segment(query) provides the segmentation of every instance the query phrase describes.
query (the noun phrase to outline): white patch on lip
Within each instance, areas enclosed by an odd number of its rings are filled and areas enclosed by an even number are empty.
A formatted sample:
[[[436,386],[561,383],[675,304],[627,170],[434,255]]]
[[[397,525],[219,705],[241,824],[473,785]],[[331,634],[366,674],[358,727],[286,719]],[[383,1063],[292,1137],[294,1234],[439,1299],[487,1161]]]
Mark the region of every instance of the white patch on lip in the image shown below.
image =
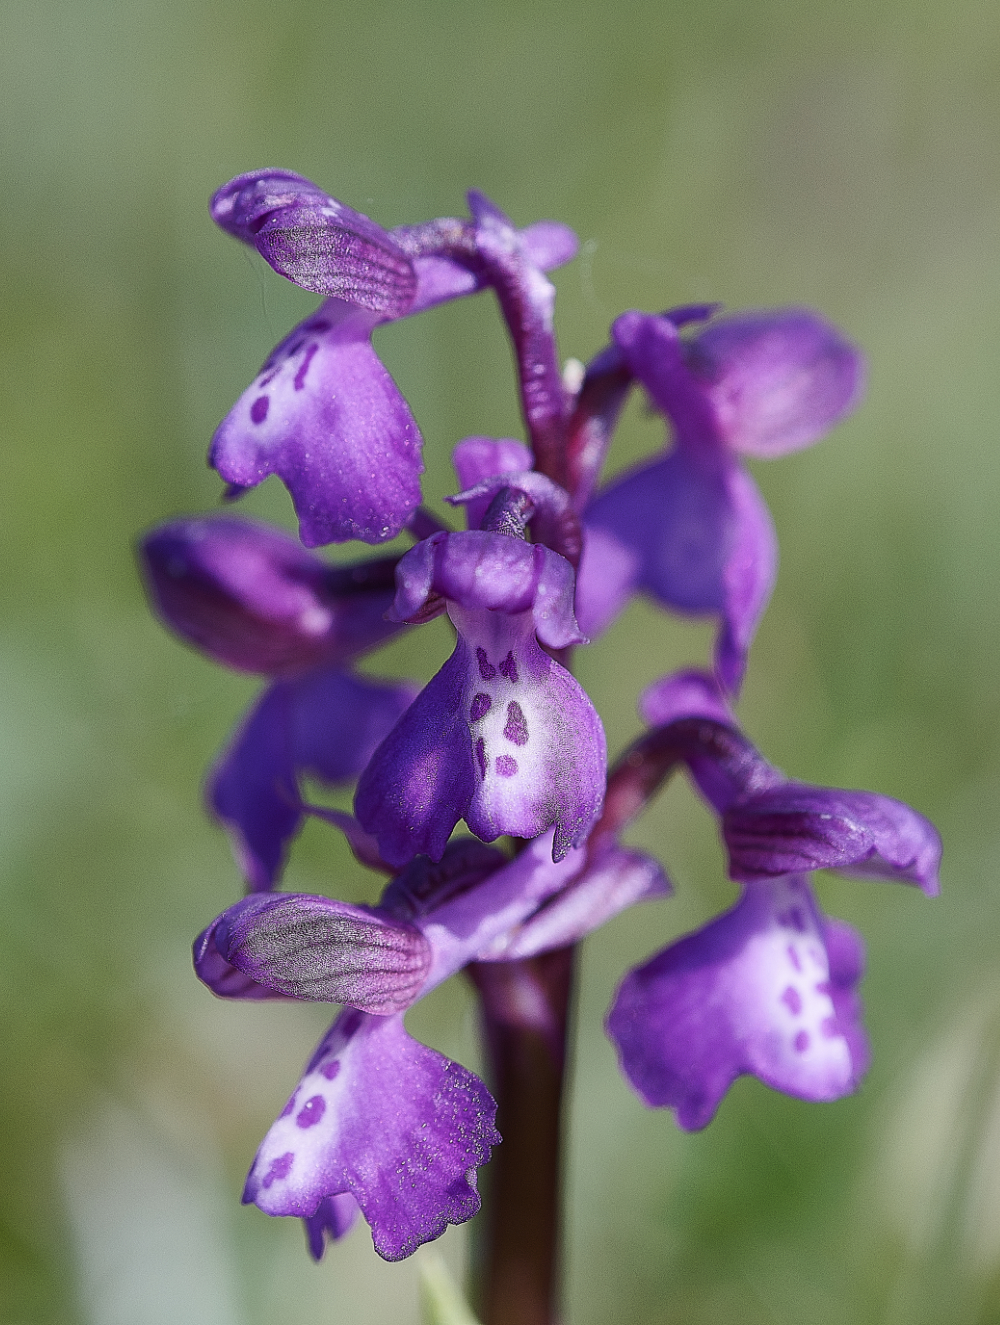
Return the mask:
[[[755,1072],[779,1088],[803,1092],[815,1097],[836,1098],[849,1086],[854,1072],[848,1043],[840,1030],[830,988],[829,964],[819,919],[807,886],[793,875],[749,886],[766,899],[767,919],[749,939],[739,959],[740,974],[733,980],[733,1030],[751,1046]]]

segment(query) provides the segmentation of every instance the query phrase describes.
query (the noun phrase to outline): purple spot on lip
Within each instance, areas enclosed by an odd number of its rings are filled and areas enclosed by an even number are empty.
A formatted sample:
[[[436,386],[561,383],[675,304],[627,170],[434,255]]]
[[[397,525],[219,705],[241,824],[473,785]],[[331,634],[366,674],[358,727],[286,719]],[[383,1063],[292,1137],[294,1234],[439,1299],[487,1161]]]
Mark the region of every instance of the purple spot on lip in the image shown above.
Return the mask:
[[[781,996],[781,1000],[788,1008],[791,1013],[796,1016],[799,1015],[802,1009],[802,1000],[798,990],[791,986],[787,986]]]
[[[810,1041],[809,1034],[805,1031],[799,1031],[796,1035],[793,1042],[793,1046],[796,1052],[803,1053],[808,1049]]]
[[[323,1095],[313,1095],[303,1106],[296,1117],[296,1123],[298,1127],[304,1129],[314,1126],[320,1122],[326,1110],[326,1103]]]
[[[304,388],[306,376],[311,362],[319,347],[317,342],[313,342],[309,346],[297,371],[293,383],[294,391],[300,391]]]
[[[839,1034],[839,1028],[835,1017],[827,1017],[822,1022],[820,1028],[822,1035],[826,1038],[836,1038]]]
[[[485,752],[485,742],[483,738],[479,738],[476,744],[475,750],[481,776],[485,780],[487,769],[487,762]]]
[[[517,762],[513,757],[504,754],[496,757],[496,770],[499,775],[505,777],[511,777],[517,774],[518,768]]]
[[[507,712],[507,719],[504,731],[504,736],[517,746],[523,746],[527,744],[529,737],[527,725],[522,709],[516,701],[508,703]]]
[[[269,407],[269,397],[266,395],[260,395],[253,401],[250,412],[251,419],[253,423],[259,425],[266,419]]]
[[[796,948],[790,944],[787,948],[787,954],[791,963],[794,967],[796,971],[801,972],[802,968],[801,963]]]
[[[470,721],[474,722],[478,721],[487,714],[492,706],[492,701],[489,695],[479,691],[474,697],[470,709]]]
[[[481,647],[477,647],[476,653],[480,676],[484,680],[490,680],[494,679],[497,673],[495,668],[489,661],[485,650]]]
[[[279,1116],[282,1118],[290,1115],[294,1110],[298,1093],[298,1091],[295,1091],[289,1100]]]
[[[807,927],[805,919],[801,910],[798,906],[793,906],[786,911],[780,914],[777,918],[780,925],[787,928],[791,928],[801,933],[806,931]]]
[[[334,1059],[322,1065],[320,1069],[321,1074],[327,1079],[331,1081],[337,1077],[341,1069],[341,1064],[339,1059]]]
[[[294,1160],[294,1152],[287,1152],[272,1161],[270,1167],[261,1184],[266,1191],[276,1180],[284,1179],[290,1171]]]
[[[515,683],[518,681],[518,671],[516,661],[512,651],[509,651],[505,659],[499,665],[499,670],[510,682]]]

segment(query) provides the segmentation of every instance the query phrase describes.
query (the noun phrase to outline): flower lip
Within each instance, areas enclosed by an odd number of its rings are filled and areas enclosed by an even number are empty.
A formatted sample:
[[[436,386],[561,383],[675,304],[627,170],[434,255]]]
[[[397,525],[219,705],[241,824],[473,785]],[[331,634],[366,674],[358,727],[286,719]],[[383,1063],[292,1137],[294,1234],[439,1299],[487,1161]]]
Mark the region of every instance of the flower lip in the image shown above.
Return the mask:
[[[218,225],[254,248],[276,271],[306,290],[353,304],[387,318],[401,317],[412,305],[418,284],[413,264],[389,233],[365,216],[335,200],[302,176],[279,170],[262,170],[238,176],[218,190],[211,202],[211,213]]]
[[[264,1140],[247,1180],[243,1199],[270,1214],[315,1218],[328,1197],[350,1191],[371,1227],[375,1249],[385,1260],[398,1261],[442,1234],[449,1223],[463,1223],[480,1209],[474,1174],[500,1139],[494,1125],[496,1105],[485,1086],[470,1071],[408,1036],[401,1016],[373,1017],[345,1009],[321,1043],[289,1103]]]
[[[422,439],[408,405],[371,345],[370,335],[380,316],[339,299],[330,299],[284,338],[214,433],[208,461],[228,484],[243,492],[276,473],[288,487],[300,522],[300,538],[307,547],[358,539],[377,545],[396,536],[419,505]]]
[[[856,1089],[867,1067],[869,1055],[855,987],[863,972],[863,946],[850,927],[823,917],[804,877],[792,875],[747,884],[737,905],[696,932],[682,938],[624,977],[606,1022],[626,1076],[648,1106],[674,1108],[680,1127],[695,1131],[708,1125],[735,1077],[748,1072],[783,1093],[815,1101],[838,1099]]]

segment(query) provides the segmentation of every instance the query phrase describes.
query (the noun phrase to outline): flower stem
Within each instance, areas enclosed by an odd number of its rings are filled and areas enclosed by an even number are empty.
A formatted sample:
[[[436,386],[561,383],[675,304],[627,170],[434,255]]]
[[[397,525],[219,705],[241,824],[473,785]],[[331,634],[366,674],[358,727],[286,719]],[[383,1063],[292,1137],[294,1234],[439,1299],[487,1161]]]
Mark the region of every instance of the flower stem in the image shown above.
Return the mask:
[[[467,969],[479,993],[493,1088],[498,1102],[497,1126],[503,1138],[488,1171],[485,1248],[479,1305],[486,1325],[554,1325],[558,1306],[558,1267],[561,1238],[561,1117],[568,1027],[576,947],[567,947],[516,962],[474,963]]]

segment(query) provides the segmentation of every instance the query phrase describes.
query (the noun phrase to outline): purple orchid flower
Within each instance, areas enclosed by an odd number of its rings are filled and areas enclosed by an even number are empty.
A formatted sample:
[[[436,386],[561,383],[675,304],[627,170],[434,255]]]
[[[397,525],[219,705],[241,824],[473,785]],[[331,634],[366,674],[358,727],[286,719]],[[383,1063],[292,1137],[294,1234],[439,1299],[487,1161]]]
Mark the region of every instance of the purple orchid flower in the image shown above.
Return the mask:
[[[210,206],[214,220],[229,233],[256,249],[275,270],[304,289],[326,296],[324,304],[281,342],[215,433],[208,459],[237,496],[275,472],[290,490],[306,547],[355,539],[377,544],[396,537],[419,503],[422,438],[405,401],[370,344],[374,327],[493,284],[499,292],[549,286],[541,272],[569,260],[576,250],[576,237],[564,226],[545,221],[519,232],[479,194],[470,194],[473,221],[446,218],[390,232],[322,192],[308,180],[286,171],[263,170],[236,177],[216,193]]]
[[[667,948],[624,977],[606,1022],[627,1078],[648,1105],[674,1108],[680,1126],[693,1131],[707,1125],[736,1076],[750,1073],[777,1090],[808,1100],[833,1100],[855,1090],[868,1065],[869,1053],[855,988],[864,971],[862,939],[847,925],[824,917],[809,885],[808,872],[827,867],[856,876],[914,883],[928,895],[937,894],[940,840],[932,825],[909,807],[884,795],[807,786],[787,780],[763,759],[736,729],[716,679],[690,671],[657,683],[642,697],[645,716],[664,721],[632,751],[631,772],[622,761],[620,780],[644,779],[651,788],[675,760],[687,762],[705,799],[719,813],[731,877],[743,884],[742,897],[731,910]],[[630,812],[629,788],[608,794],[619,805],[614,820],[616,831]]]
[[[560,650],[583,640],[572,612],[574,577],[571,565],[548,546],[524,542],[524,523],[546,500],[548,481],[533,474],[512,476],[522,487],[502,485],[491,501],[484,529],[433,535],[404,555],[397,569],[397,595],[390,615],[401,621],[422,621],[447,609],[458,635],[456,650],[380,746],[359,781],[354,809],[363,827],[377,839],[383,858],[399,866],[422,852],[438,860],[459,818],[485,842],[504,834],[533,839],[555,824],[554,851],[557,860],[584,841],[601,808],[607,754],[601,722],[581,686],[541,646]]]
[[[370,1225],[376,1250],[387,1260],[399,1260],[480,1208],[474,1173],[500,1139],[494,1127],[495,1104],[484,1084],[468,1070],[412,1039],[403,1027],[403,1010],[472,960],[508,960],[574,941],[626,906],[667,893],[668,885],[656,861],[612,844],[595,857],[575,848],[553,863],[551,831],[508,863],[500,853],[470,839],[451,842],[438,866],[420,856],[388,886],[378,908],[361,908],[323,897],[277,893],[251,895],[225,912],[195,941],[195,970],[212,991],[225,998],[295,998],[347,1004],[309,1062],[296,1091],[264,1140],[248,1178],[244,1199],[271,1214],[302,1217],[313,1256],[346,1231],[359,1207]]]
[[[633,470],[604,489],[584,513],[585,543],[578,584],[577,613],[582,627],[591,637],[606,628],[634,591],[641,590],[671,609],[690,614],[718,614],[721,624],[716,646],[716,669],[728,692],[738,691],[750,643],[774,585],[778,550],[768,508],[738,456],[775,457],[813,444],[854,407],[864,386],[861,355],[833,328],[812,313],[798,309],[739,314],[716,319],[688,340],[682,339],[678,327],[715,311],[709,306],[657,316],[629,311],[613,323],[613,346],[591,366],[596,410],[604,397],[595,385],[602,380],[615,418],[628,380],[637,379],[673,427],[674,445],[667,455]]]
[[[342,567],[330,566],[303,550],[291,536],[249,521],[216,516],[165,523],[145,536],[140,549],[150,599],[163,621],[184,640],[223,665],[273,678],[240,726],[208,777],[207,797],[210,807],[229,832],[236,858],[251,888],[270,889],[280,874],[289,842],[300,829],[305,809],[298,786],[303,775],[336,785],[354,780],[414,697],[416,688],[407,683],[370,680],[350,672],[349,661],[399,632],[400,626],[383,618],[393,599],[394,558]]]

